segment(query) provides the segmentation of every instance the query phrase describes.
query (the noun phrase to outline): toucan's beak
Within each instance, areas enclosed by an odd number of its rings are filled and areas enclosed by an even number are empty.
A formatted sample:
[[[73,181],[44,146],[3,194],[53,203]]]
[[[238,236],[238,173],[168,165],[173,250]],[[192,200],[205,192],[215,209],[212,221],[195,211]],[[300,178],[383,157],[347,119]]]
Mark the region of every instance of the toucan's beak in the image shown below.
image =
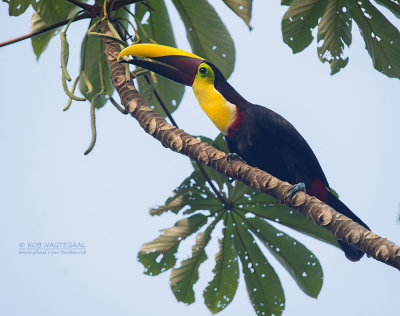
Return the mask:
[[[123,49],[118,56],[118,60],[123,56],[129,55],[149,58],[153,60],[153,61],[138,59],[131,60],[128,62],[154,72],[179,83],[190,86],[192,85],[199,65],[206,60],[205,59],[193,54],[176,48],[155,44],[136,44]]]

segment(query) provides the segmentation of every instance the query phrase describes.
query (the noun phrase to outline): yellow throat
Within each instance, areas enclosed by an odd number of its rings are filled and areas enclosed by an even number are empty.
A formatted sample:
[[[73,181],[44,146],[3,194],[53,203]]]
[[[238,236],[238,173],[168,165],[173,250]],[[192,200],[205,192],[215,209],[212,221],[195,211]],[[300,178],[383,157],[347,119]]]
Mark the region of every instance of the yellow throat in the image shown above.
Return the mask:
[[[225,99],[220,92],[215,89],[213,82],[212,82],[206,78],[203,78],[196,76],[192,86],[195,95],[201,107],[217,128],[225,135],[226,135],[231,124],[235,121],[236,117],[236,106]]]

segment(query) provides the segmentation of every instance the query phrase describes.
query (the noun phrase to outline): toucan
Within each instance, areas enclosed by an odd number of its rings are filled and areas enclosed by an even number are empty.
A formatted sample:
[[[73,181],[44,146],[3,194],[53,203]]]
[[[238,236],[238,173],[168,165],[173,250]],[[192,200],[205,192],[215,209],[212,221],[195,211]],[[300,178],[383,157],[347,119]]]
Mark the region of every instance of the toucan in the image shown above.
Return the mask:
[[[214,124],[224,135],[230,152],[236,157],[242,159],[250,165],[257,167],[284,181],[294,184],[291,194],[302,189],[308,194],[317,198],[364,227],[369,230],[368,226],[343,203],[338,198],[329,185],[325,175],[312,149],[292,124],[280,115],[265,107],[248,102],[227,82],[220,70],[210,62],[203,58],[191,53],[175,48],[156,44],[136,44],[123,49],[117,58],[128,55],[135,56],[128,62],[161,75],[174,81],[191,87],[201,107]],[[350,261],[359,261],[365,253],[338,239],[338,244]]]

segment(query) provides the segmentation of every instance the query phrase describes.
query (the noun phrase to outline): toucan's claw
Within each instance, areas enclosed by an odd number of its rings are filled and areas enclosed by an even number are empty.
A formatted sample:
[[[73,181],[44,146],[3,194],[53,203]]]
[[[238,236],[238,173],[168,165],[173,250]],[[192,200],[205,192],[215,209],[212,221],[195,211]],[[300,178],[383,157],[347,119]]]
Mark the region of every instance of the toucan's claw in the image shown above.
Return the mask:
[[[241,156],[236,153],[230,153],[227,155],[227,159],[229,162],[237,160],[236,161],[244,162],[243,163],[247,164],[247,163]]]
[[[287,198],[292,198],[297,192],[301,191],[306,192],[306,187],[303,181],[292,186],[289,190],[287,196]]]

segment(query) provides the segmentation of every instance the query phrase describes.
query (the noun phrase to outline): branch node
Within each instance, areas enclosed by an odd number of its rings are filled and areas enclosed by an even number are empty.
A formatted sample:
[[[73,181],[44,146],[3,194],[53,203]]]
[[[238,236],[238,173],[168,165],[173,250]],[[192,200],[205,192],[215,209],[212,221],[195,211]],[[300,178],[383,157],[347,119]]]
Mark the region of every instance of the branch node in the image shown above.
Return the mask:
[[[294,195],[292,199],[292,203],[294,207],[299,207],[305,203],[306,201],[306,194],[304,192],[300,191]]]
[[[157,125],[156,120],[153,118],[145,122],[144,127],[145,131],[151,135],[155,132]]]
[[[200,152],[196,158],[202,163],[206,165],[209,163],[208,155],[207,155],[205,151],[201,151],[203,152]]]

